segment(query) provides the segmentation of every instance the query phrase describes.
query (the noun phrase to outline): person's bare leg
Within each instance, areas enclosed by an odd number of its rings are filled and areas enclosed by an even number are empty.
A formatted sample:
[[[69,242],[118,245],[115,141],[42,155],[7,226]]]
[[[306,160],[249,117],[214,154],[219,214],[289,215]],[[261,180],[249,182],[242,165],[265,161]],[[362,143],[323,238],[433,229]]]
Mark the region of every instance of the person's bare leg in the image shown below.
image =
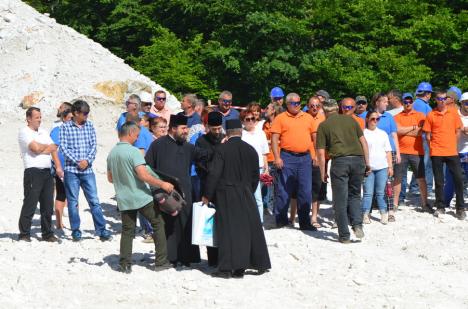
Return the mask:
[[[428,205],[428,202],[427,197],[428,199],[427,190],[427,186],[425,178],[417,178],[417,181],[419,185],[420,191],[421,203],[424,205]]]
[[[290,199],[290,219],[289,221],[294,225],[295,220],[297,212],[297,199]]]
[[[317,201],[312,203],[312,212],[311,223],[315,228],[321,227],[319,223],[317,218],[318,216],[318,212],[320,205],[321,204]]]
[[[399,198],[401,191],[401,180],[399,180],[395,179],[393,184],[394,198],[394,209],[397,210],[399,205]]]
[[[64,227],[62,218],[63,214],[63,210],[66,204],[65,202],[60,201],[56,200],[55,202],[55,206],[56,224],[56,228],[59,229],[63,229],[63,227]]]

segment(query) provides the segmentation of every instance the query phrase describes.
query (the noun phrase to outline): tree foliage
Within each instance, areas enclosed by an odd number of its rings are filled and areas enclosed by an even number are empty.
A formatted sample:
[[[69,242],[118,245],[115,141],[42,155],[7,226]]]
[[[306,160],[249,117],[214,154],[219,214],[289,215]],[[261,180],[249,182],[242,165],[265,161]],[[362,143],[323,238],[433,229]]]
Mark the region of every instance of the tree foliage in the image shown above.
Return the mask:
[[[99,42],[142,72],[175,93],[194,92],[206,98],[214,98],[219,91],[229,88],[234,94],[234,100],[241,104],[253,100],[267,101],[269,90],[278,84],[288,92],[297,92],[306,97],[318,89],[326,89],[336,98],[361,94],[369,96],[376,92],[395,88],[412,92],[420,81],[430,81],[434,86],[444,88],[454,85],[466,90],[468,86],[467,70],[468,16],[466,1],[460,0],[419,1],[413,0],[287,0],[283,1],[263,0],[174,0],[170,1],[156,0],[29,0],[30,4],[43,12],[47,11],[59,22],[70,26]]]

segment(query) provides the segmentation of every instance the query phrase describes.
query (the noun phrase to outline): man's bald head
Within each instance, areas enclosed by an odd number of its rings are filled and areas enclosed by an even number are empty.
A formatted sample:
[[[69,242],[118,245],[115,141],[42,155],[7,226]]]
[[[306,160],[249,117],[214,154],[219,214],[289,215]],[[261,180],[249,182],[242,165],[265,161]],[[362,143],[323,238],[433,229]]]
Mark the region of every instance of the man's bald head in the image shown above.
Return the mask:
[[[356,107],[356,103],[354,99],[349,97],[346,98],[345,98],[341,101],[341,105],[342,113],[346,115],[350,115],[354,114]]]

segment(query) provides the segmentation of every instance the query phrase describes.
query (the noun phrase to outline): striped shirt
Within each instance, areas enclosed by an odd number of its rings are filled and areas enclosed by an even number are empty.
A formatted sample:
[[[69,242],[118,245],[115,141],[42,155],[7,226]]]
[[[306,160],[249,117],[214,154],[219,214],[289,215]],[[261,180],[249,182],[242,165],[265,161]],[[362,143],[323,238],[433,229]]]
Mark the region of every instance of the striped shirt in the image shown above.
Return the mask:
[[[97,150],[97,146],[95,129],[90,121],[86,121],[82,126],[78,126],[73,120],[65,123],[60,127],[59,138],[61,143],[59,148],[65,158],[64,172],[65,171],[81,174],[89,174],[93,173],[92,168],[92,164],[95,159]],[[78,164],[82,160],[88,160],[88,167],[83,170],[79,169]]]

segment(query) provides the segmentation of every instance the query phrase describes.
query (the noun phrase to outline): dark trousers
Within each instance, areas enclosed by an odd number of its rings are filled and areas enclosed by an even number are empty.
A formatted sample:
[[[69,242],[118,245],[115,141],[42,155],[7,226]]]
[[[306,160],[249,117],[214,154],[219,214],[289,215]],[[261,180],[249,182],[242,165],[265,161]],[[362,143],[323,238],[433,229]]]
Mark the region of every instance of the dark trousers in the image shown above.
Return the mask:
[[[275,184],[275,192],[274,211],[277,224],[288,224],[288,210],[291,196],[295,191],[297,194],[297,203],[299,222],[300,227],[304,227],[310,225],[310,219],[309,215],[312,199],[312,194],[311,190],[312,186],[312,167],[311,158],[309,154],[298,156],[282,151],[281,156],[284,165],[282,169],[277,169],[277,178]]]
[[[453,175],[453,179],[455,187],[456,201],[456,209],[460,209],[464,208],[463,185],[463,177],[460,160],[458,155],[454,156],[431,156],[432,166],[434,176],[435,188],[435,206],[438,208],[445,208],[444,197],[444,181],[443,164],[445,163],[447,167]]]
[[[135,234],[136,221],[137,213],[142,214],[150,223],[153,229],[153,233],[152,235],[154,240],[156,256],[155,261],[156,266],[161,265],[167,262],[167,249],[165,232],[164,227],[164,221],[161,215],[160,209],[154,206],[153,201],[140,209],[121,211],[122,227],[122,232],[120,244],[120,265],[131,265],[131,258],[133,241]]]
[[[364,160],[362,156],[347,156],[332,159],[330,173],[335,215],[335,218],[338,228],[339,239],[350,239],[350,233],[348,227],[349,220],[352,226],[362,225],[361,191],[361,187],[365,169]]]
[[[29,236],[30,234],[32,221],[38,202],[40,203],[41,227],[42,237],[46,238],[53,235],[52,226],[52,219],[54,200],[54,181],[50,171],[50,169],[28,168],[24,171],[23,187],[24,185],[24,198],[19,221],[19,226],[20,236]]]

